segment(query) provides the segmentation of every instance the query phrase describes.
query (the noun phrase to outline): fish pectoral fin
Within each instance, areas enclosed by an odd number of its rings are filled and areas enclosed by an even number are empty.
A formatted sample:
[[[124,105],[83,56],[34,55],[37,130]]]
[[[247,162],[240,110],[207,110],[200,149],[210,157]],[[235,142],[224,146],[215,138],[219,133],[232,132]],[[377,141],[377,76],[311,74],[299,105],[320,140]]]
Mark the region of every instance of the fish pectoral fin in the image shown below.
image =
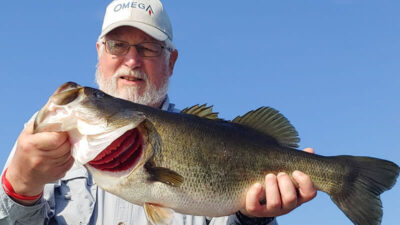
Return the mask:
[[[172,209],[163,207],[159,205],[151,203],[145,203],[144,206],[146,216],[149,223],[149,224],[154,225],[167,225],[172,224],[174,211]]]
[[[183,182],[185,178],[176,172],[170,169],[162,167],[152,167],[148,165],[145,166],[150,175],[150,180],[153,181],[158,181],[175,187],[179,187]]]

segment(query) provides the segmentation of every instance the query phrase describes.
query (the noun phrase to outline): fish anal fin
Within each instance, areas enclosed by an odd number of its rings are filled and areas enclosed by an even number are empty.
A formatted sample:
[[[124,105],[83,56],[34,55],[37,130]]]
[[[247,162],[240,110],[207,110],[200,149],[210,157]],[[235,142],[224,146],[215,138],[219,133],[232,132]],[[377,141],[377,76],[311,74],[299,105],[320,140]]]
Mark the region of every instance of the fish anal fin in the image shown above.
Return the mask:
[[[171,186],[178,187],[183,183],[184,179],[185,178],[173,170],[163,167],[156,167],[151,163],[149,162],[145,164],[145,168],[149,174],[150,175],[149,180],[152,181],[156,181],[164,183]]]
[[[199,106],[198,104],[191,107],[186,108],[181,111],[181,113],[193,115],[204,118],[210,119],[214,119],[214,120],[218,119],[218,113],[213,112],[212,109],[213,106],[207,106],[206,104],[200,105]]]
[[[154,225],[168,225],[172,224],[173,220],[173,215],[174,211],[171,209],[163,207],[157,204],[149,203],[145,203],[144,206],[146,216],[149,223],[149,224]]]
[[[286,118],[278,111],[270,107],[260,107],[259,109],[250,111],[244,115],[236,117],[232,122],[242,125],[250,127],[275,139],[279,143],[284,146],[296,148],[298,147],[299,138],[296,130],[291,124],[287,118]]]

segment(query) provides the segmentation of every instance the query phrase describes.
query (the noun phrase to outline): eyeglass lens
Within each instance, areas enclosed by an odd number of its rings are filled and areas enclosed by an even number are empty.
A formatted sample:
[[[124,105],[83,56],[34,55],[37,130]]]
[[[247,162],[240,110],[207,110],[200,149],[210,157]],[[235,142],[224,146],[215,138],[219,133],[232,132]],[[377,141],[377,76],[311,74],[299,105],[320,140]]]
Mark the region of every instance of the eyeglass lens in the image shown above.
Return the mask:
[[[127,42],[123,41],[111,40],[107,40],[106,42],[106,46],[107,52],[113,55],[120,56],[127,54],[131,46],[135,47],[139,55],[145,57],[153,57],[158,56],[162,53],[163,46],[157,43],[153,42],[145,42],[137,44],[132,44],[132,45]]]

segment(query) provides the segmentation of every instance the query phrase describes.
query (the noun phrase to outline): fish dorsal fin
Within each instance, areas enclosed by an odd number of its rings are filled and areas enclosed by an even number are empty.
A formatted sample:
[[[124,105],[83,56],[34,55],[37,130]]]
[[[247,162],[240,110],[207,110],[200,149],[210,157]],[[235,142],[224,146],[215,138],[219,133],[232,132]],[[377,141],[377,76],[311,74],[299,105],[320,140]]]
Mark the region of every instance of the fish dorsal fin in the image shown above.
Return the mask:
[[[156,204],[149,203],[145,203],[144,206],[146,216],[149,223],[149,224],[154,225],[168,225],[172,224],[173,220],[173,215],[174,211],[172,209],[166,208]]]
[[[272,108],[268,107],[260,107],[259,109],[250,111],[244,115],[236,117],[232,122],[250,127],[272,137],[283,146],[292,147],[297,148],[300,140],[297,132],[295,128],[290,124],[289,120],[276,110]]]
[[[193,115],[204,118],[211,119],[218,119],[218,113],[213,112],[212,109],[213,106],[207,106],[206,104],[200,105],[197,104],[193,106],[184,109],[180,112],[183,113]]]

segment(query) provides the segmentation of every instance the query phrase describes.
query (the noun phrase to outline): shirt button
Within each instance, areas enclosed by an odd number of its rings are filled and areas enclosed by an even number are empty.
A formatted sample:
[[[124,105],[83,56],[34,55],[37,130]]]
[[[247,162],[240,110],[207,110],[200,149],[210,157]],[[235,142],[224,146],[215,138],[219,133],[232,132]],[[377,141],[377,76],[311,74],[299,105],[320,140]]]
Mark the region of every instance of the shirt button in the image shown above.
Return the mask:
[[[69,194],[65,194],[67,195],[64,195],[65,200],[71,200],[71,195]]]

